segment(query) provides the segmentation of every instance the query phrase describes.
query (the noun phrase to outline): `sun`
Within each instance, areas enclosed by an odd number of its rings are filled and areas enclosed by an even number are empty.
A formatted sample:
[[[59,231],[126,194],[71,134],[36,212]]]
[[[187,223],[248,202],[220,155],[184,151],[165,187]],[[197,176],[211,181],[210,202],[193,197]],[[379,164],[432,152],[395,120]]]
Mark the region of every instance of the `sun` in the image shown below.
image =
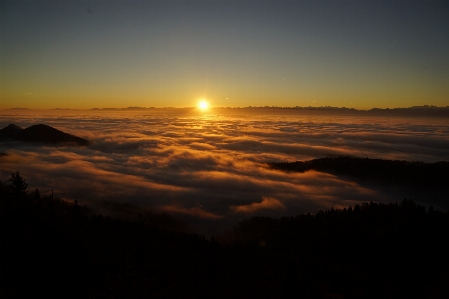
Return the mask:
[[[198,108],[203,111],[207,110],[209,106],[208,102],[205,100],[201,100],[198,104]]]

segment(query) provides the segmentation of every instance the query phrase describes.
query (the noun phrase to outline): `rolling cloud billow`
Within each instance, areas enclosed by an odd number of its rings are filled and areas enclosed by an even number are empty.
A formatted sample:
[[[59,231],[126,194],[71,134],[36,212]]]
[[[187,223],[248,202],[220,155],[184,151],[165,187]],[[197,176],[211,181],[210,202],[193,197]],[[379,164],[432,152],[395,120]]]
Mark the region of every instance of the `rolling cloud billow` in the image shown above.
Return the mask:
[[[23,128],[42,123],[90,141],[82,146],[67,145],[61,146],[28,143],[18,140],[10,140],[0,143],[0,164],[1,180],[7,180],[12,172],[19,171],[32,188],[39,188],[42,194],[53,192],[57,196],[67,200],[75,200],[99,213],[116,215],[118,210],[110,207],[126,204],[141,210],[167,213],[187,222],[194,228],[213,231],[224,228],[252,215],[289,216],[330,208],[345,207],[367,201],[384,202],[399,201],[406,197],[422,203],[438,205],[438,194],[422,194],[405,190],[365,184],[346,177],[321,172],[287,173],[269,168],[266,163],[310,159],[336,155],[432,162],[449,159],[449,127],[444,119],[424,119],[418,120],[366,117],[347,119],[342,117],[261,116],[248,118],[244,115],[193,115],[145,113],[72,113],[61,114],[0,114],[0,127],[13,123]]]

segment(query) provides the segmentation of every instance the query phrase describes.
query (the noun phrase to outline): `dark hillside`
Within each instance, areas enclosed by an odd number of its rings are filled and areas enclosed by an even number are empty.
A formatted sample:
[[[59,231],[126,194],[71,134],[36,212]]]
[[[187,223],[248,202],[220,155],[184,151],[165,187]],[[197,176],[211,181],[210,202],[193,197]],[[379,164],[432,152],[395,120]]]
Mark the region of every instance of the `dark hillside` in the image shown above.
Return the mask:
[[[0,184],[0,298],[22,298],[39,296],[73,298],[384,298],[448,298],[449,266],[449,214],[431,209],[427,210],[410,200],[389,204],[369,203],[347,209],[321,211],[315,215],[299,215],[295,217],[277,219],[262,217],[254,217],[242,222],[233,230],[219,237],[221,245],[213,238],[207,240],[199,236],[166,230],[142,221],[128,222],[101,216],[89,216],[81,206],[50,197],[41,197],[38,191],[28,191],[26,182],[16,172],[9,181]]]
[[[23,130],[24,129],[14,124],[11,124],[6,127],[1,129],[0,130],[0,140],[3,139],[5,139],[12,138],[14,135]]]
[[[10,125],[0,130],[0,140],[13,140],[29,142],[37,142],[55,144],[67,144],[88,145],[89,141],[80,137],[75,136],[61,131],[54,128],[50,126],[42,124],[38,124],[29,127],[25,129],[21,129],[20,127],[14,125]]]
[[[269,269],[276,269],[283,274],[284,292],[290,296],[301,294],[306,298],[445,298],[449,293],[449,258],[447,254],[449,247],[449,240],[445,237],[449,232],[449,214],[418,206],[412,200],[405,200],[401,203],[383,204],[370,203],[348,209],[320,211],[317,215],[299,215],[295,217],[276,219],[265,217],[254,217],[241,223],[229,236],[235,250],[257,263],[261,263],[260,270]],[[325,297],[332,293],[337,297]]]
[[[140,298],[149,296],[158,298],[191,297],[204,291],[211,291],[209,287],[195,289],[208,281],[209,267],[218,245],[198,236],[169,231],[142,221],[129,222],[98,215],[88,216],[83,208],[76,203],[71,204],[50,196],[41,197],[38,191],[26,192],[27,185],[14,174],[13,181],[0,184],[0,298],[24,298],[42,295],[52,298],[60,297],[67,298]]]
[[[330,157],[310,160],[308,161],[299,161],[288,163],[270,163],[270,168],[286,171],[304,172],[310,170],[314,170],[336,174],[345,175],[364,180],[369,180],[382,183],[427,187],[449,190],[449,162],[443,161],[432,163],[416,162],[412,162],[397,160],[388,160],[350,157],[342,157]]]

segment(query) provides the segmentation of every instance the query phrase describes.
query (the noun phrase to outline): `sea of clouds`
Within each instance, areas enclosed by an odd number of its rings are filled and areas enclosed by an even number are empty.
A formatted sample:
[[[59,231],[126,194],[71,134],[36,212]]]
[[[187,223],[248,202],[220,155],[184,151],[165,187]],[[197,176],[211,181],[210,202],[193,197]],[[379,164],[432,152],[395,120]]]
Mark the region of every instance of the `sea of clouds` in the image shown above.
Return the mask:
[[[0,152],[7,154],[0,157],[0,178],[3,182],[9,179],[10,173],[18,171],[27,181],[31,189],[38,188],[43,195],[50,195],[52,188],[55,195],[69,201],[75,200],[99,213],[110,215],[126,214],[135,215],[137,211],[163,212],[183,221],[193,230],[205,233],[214,233],[254,215],[277,216],[289,216],[309,212],[314,213],[321,209],[340,208],[371,201],[380,202],[400,201],[406,197],[422,203],[433,203],[427,195],[360,183],[349,178],[313,171],[302,173],[287,173],[267,168],[267,162],[297,161],[336,155],[432,162],[449,160],[449,124],[446,119],[271,115],[225,115],[142,112],[30,111],[13,112],[3,111],[0,115],[0,128],[12,123],[24,127],[41,123],[90,140],[92,144],[86,147],[67,146],[60,147],[12,142],[0,142]]]

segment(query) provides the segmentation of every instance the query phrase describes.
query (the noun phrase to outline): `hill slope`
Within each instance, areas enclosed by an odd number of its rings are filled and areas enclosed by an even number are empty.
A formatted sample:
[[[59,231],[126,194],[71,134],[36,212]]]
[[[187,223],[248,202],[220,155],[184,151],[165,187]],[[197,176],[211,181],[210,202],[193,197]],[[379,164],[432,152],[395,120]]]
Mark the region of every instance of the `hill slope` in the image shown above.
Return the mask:
[[[443,161],[432,163],[403,161],[399,160],[388,160],[337,156],[339,157],[330,157],[310,160],[308,161],[299,161],[288,163],[270,163],[269,166],[274,169],[285,171],[302,172],[313,170],[335,174],[345,175],[364,180],[390,184],[438,188],[447,190],[449,183],[449,162]]]
[[[49,196],[41,197],[38,191],[26,193],[26,187],[16,181],[3,184],[0,180],[0,227],[5,228],[0,230],[0,298],[53,297],[78,298],[315,298],[448,298],[449,260],[449,213],[419,206],[410,200],[388,204],[366,203],[345,209],[320,211],[316,215],[306,214],[285,218],[252,217],[219,238],[221,245],[214,239],[207,240],[198,236],[166,230],[146,221],[144,217],[135,222],[128,222],[99,215],[90,216],[76,201],[72,204]]]
[[[4,139],[8,139],[13,137],[14,135],[23,130],[24,129],[14,124],[11,124],[6,127],[2,129],[0,129],[0,140]]]
[[[10,140],[14,140],[28,142],[36,142],[56,144],[67,144],[88,145],[89,141],[83,138],[66,133],[47,125],[42,124],[34,125],[24,129],[14,124],[11,124],[6,127],[0,130],[0,141]]]

